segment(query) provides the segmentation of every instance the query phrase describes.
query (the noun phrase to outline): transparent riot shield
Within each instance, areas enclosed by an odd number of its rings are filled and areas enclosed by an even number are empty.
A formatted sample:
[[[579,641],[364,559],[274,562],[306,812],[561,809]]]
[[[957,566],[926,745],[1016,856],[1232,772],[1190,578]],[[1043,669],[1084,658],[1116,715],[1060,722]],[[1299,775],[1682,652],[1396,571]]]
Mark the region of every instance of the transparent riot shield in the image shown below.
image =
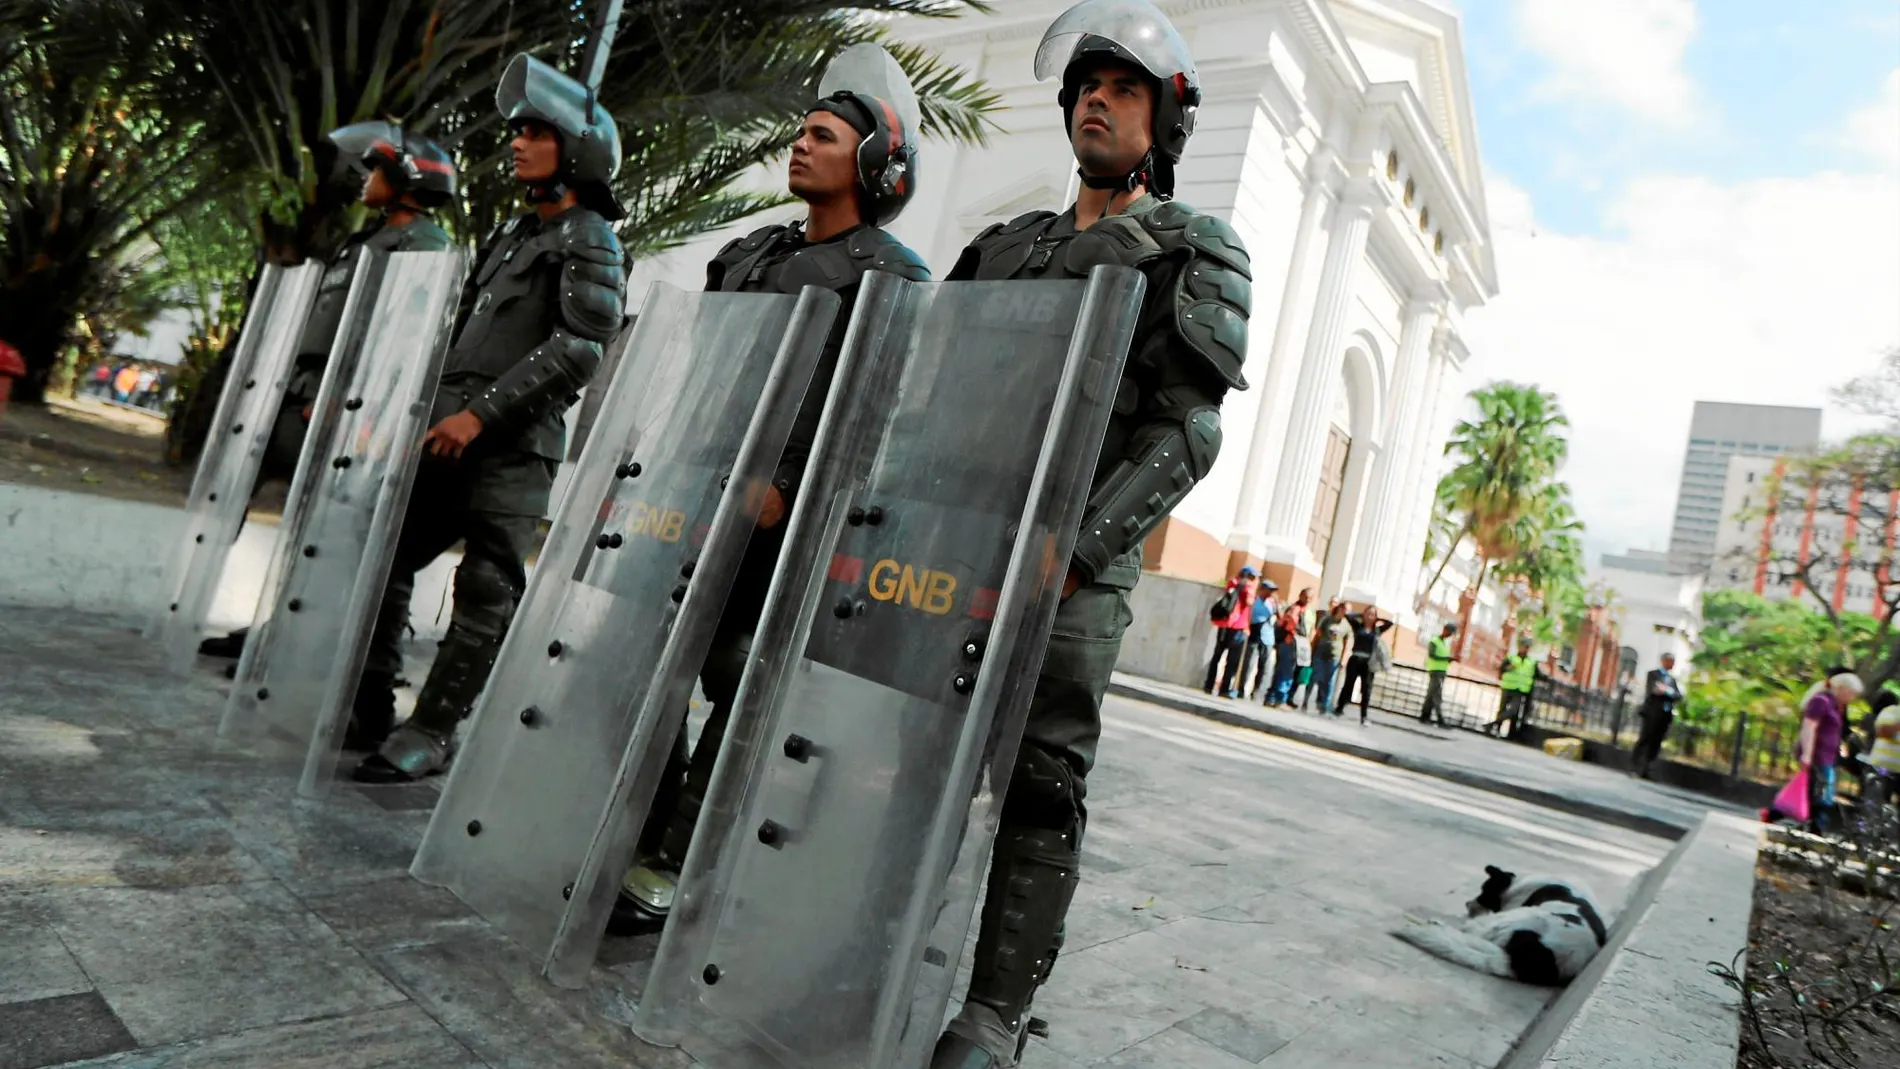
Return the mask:
[[[808,287],[802,295],[691,293],[656,284],[638,317],[567,493],[411,870],[418,879],[448,888],[530,951],[543,957],[549,977],[572,986],[584,980],[655,790],[764,498],[840,305],[836,293]],[[575,887],[600,828],[627,819],[634,825],[604,896]]]
[[[455,310],[465,263],[460,251],[365,254],[357,269],[290,492],[274,557],[219,733],[290,756],[301,766],[301,792],[319,794],[330,783],[415,473]]]
[[[167,601],[158,607],[144,634],[161,642],[166,662],[177,672],[190,667],[229,552],[241,526],[293,365],[293,358],[323,272],[323,264],[314,262],[291,268],[266,266],[243,323],[238,344],[189,492],[183,535],[167,572]]]
[[[866,282],[846,350],[865,374],[837,388],[792,526],[636,1023],[636,1032],[657,1044],[679,1044],[694,1034],[745,1035],[754,1045],[728,1064],[763,1069],[911,1069],[922,1066],[942,1024],[990,845],[1144,286],[1133,269],[1102,268],[1085,282]]]

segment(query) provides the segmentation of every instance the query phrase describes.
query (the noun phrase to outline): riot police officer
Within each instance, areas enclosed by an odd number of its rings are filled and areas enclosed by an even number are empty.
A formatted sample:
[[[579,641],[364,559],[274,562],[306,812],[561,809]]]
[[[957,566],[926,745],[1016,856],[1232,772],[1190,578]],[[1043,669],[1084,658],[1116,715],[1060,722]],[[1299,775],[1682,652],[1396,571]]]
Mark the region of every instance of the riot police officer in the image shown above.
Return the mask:
[[[525,583],[525,561],[547,504],[564,436],[562,415],[571,397],[586,384],[623,319],[624,252],[608,221],[622,217],[609,185],[620,164],[620,141],[614,121],[581,84],[525,53],[512,60],[497,91],[497,106],[512,131],[513,171],[531,208],[490,234],[464,290],[424,449],[355,703],[354,721],[359,738],[389,737],[353,773],[362,782],[402,782],[441,772],[452,758],[452,736],[485,684]],[[394,679],[401,669],[400,640],[417,572],[459,542],[464,554],[455,576],[451,621],[409,721],[391,735]]]
[[[292,374],[275,420],[257,480],[289,479],[295,472],[317,395],[357,267],[366,252],[440,251],[449,247],[450,238],[432,214],[452,201],[456,190],[456,170],[452,156],[436,144],[388,122],[374,121],[345,126],[326,135],[337,154],[338,172],[358,176],[361,203],[377,213],[363,229],[350,236],[327,262],[311,311],[299,339]],[[248,628],[202,641],[198,650],[204,656],[234,658],[241,656]]]
[[[712,710],[690,754],[683,725],[641,838],[640,855],[646,861],[628,874],[609,931],[623,934],[664,918],[670,910],[679,865],[683,862],[783,543],[784,525],[813,445],[862,276],[873,269],[920,282],[931,276],[920,257],[883,228],[897,218],[915,193],[919,112],[914,89],[894,59],[876,44],[858,44],[836,56],[820,81],[820,97],[808,110],[792,148],[787,189],[806,204],[803,221],[766,227],[726,245],[708,265],[707,291],[796,293],[809,284],[837,291],[844,302],[791,431],[699,679]]]
[[[1083,185],[1077,202],[1063,213],[1034,212],[986,230],[962,253],[949,279],[1079,279],[1104,262],[1134,266],[1147,277],[1147,291],[1102,450],[998,828],[966,1002],[937,1045],[932,1069],[996,1069],[1018,1065],[1033,994],[1051,973],[1079,875],[1080,841],[1086,825],[1085,788],[1100,732],[1100,708],[1130,615],[1127,595],[1140,577],[1142,542],[1213,464],[1221,442],[1219,407],[1228,389],[1242,389],[1251,293],[1248,254],[1230,225],[1173,200],[1174,172],[1193,131],[1202,90],[1191,56],[1175,28],[1146,0],[1082,0],[1050,25],[1037,58],[1037,77],[1061,74],[1060,102]]]

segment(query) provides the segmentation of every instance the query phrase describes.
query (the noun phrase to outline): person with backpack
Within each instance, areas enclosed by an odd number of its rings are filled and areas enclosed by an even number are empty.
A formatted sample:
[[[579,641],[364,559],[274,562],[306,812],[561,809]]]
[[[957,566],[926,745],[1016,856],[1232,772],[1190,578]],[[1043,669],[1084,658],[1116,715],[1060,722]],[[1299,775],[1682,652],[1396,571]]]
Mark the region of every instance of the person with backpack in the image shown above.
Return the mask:
[[[1240,677],[1243,696],[1250,699],[1259,698],[1272,676],[1273,651],[1272,646],[1274,623],[1282,608],[1277,597],[1277,584],[1271,580],[1262,578],[1259,582],[1250,619],[1246,650],[1242,663]],[[1251,678],[1251,687],[1246,685]]]
[[[1301,645],[1310,642],[1311,614],[1309,608],[1314,595],[1312,588],[1303,588],[1294,603],[1282,611],[1275,625],[1276,661],[1273,686],[1263,704],[1270,706],[1292,706],[1300,668],[1310,663],[1310,643],[1303,656]]]
[[[1344,709],[1352,701],[1354,684],[1360,684],[1358,700],[1361,726],[1367,724],[1370,696],[1375,677],[1390,661],[1381,636],[1394,625],[1380,618],[1376,607],[1369,606],[1361,612],[1345,617],[1352,631],[1351,651],[1346,660],[1343,679],[1334,711],[1336,717],[1343,716]]]
[[[1235,698],[1255,601],[1254,582],[1258,574],[1253,565],[1243,566],[1210,610],[1210,620],[1216,629],[1216,643],[1203,688],[1205,693],[1215,694],[1218,681],[1220,697]]]

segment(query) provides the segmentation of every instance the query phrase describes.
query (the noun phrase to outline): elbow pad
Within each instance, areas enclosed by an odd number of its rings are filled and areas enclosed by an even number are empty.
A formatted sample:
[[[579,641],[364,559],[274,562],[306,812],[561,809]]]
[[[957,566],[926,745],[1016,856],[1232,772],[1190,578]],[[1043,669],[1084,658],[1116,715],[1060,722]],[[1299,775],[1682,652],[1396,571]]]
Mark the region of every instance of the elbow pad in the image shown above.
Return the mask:
[[[1218,407],[1204,405],[1146,424],[1133,436],[1126,454],[1116,460],[1092,493],[1071,562],[1084,584],[1092,582],[1116,559],[1138,546],[1211,469],[1219,452],[1222,438]]]
[[[625,257],[618,240],[604,222],[594,216],[571,221],[563,227],[562,242],[566,258],[561,268],[559,318],[570,333],[593,343],[608,343],[622,327],[624,318]]]
[[[523,425],[563,404],[588,382],[601,361],[602,345],[557,328],[550,338],[518,362],[468,404],[468,408],[486,425]]]

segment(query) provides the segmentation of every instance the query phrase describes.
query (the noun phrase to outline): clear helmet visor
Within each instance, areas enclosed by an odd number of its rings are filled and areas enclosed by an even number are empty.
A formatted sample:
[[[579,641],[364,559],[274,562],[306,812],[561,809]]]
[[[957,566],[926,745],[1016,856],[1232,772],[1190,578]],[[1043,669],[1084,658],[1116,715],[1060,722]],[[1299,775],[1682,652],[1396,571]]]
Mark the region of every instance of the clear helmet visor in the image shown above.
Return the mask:
[[[1178,74],[1186,74],[1190,83],[1196,82],[1192,57],[1188,47],[1166,16],[1147,0],[1083,0],[1060,15],[1046,30],[1035,60],[1035,75],[1038,80],[1062,77],[1083,40],[1090,37],[1106,39],[1136,60],[1156,79],[1167,80]]]
[[[327,138],[338,150],[338,165],[360,172],[363,168],[363,160],[372,150],[387,146],[383,151],[392,159],[399,159],[404,150],[403,132],[396,124],[385,121],[367,121],[348,125],[328,133]]]
[[[889,52],[877,44],[861,43],[842,50],[829,64],[821,78],[818,95],[822,100],[841,91],[874,98],[887,104],[897,116],[905,142],[915,144],[921,128],[921,111],[916,92],[905,72]]]

